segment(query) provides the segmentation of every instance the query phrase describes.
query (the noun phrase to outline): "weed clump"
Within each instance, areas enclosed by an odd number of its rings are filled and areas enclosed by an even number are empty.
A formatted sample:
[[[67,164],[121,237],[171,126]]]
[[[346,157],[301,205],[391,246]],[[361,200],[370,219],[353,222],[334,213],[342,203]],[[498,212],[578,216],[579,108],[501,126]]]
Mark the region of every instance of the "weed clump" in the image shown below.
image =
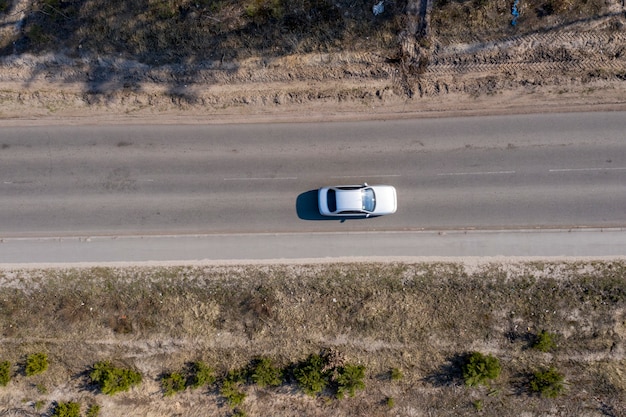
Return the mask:
[[[173,372],[165,375],[161,378],[161,385],[165,396],[170,396],[178,392],[184,391],[186,387],[186,381],[184,377],[181,373],[177,372]]]
[[[565,390],[564,379],[564,375],[558,371],[554,366],[546,369],[540,370],[534,373],[530,383],[530,387],[531,391],[538,393],[543,397],[548,398],[555,398],[562,394]]]
[[[120,392],[128,391],[133,386],[137,385],[142,382],[142,377],[140,373],[131,369],[121,368],[116,368],[109,362],[99,362],[94,365],[90,374],[91,382],[97,384],[102,393],[110,395]]]
[[[224,380],[220,389],[220,393],[226,400],[229,405],[234,408],[242,404],[246,396],[245,392],[242,391],[241,386],[246,380],[245,372],[238,370],[234,370],[229,372]]]
[[[88,409],[86,413],[86,417],[98,417],[98,416],[100,412],[100,406],[96,404],[92,404]]]
[[[80,404],[76,402],[61,402],[56,405],[52,414],[53,417],[80,417]]]
[[[299,386],[307,395],[314,396],[323,391],[327,386],[329,382],[330,374],[326,368],[327,362],[324,357],[318,354],[311,354],[306,360],[297,365],[294,371],[294,376]]]
[[[390,372],[390,379],[393,381],[397,381],[401,380],[404,376],[402,372],[399,368],[392,368]]]
[[[552,333],[542,330],[536,337],[532,347],[542,352],[548,352],[556,348],[556,335]]]
[[[484,355],[479,352],[473,352],[468,357],[462,369],[463,378],[467,386],[487,385],[488,381],[496,378],[499,376],[501,369],[499,361],[497,358],[491,355]]]
[[[197,361],[192,363],[189,367],[189,373],[187,381],[188,386],[194,389],[199,388],[206,385],[210,385],[214,383],[216,379],[214,374],[214,370],[205,363],[201,361]]]
[[[365,374],[365,366],[359,365],[346,364],[345,366],[338,369],[335,380],[338,384],[337,393],[337,398],[342,399],[346,394],[350,397],[354,397],[356,389],[364,389],[365,385],[363,381]]]
[[[26,376],[31,376],[36,375],[42,373],[46,371],[48,367],[48,361],[47,354],[39,352],[40,353],[36,353],[28,355],[26,359],[26,363],[25,372]]]
[[[11,378],[10,369],[11,371],[11,363],[8,361],[2,361],[4,362],[0,362],[0,386],[6,386],[9,382]]]
[[[274,366],[272,363],[271,359],[263,357],[255,360],[251,363],[250,379],[260,387],[273,386],[280,386],[283,382],[283,374],[281,369]]]

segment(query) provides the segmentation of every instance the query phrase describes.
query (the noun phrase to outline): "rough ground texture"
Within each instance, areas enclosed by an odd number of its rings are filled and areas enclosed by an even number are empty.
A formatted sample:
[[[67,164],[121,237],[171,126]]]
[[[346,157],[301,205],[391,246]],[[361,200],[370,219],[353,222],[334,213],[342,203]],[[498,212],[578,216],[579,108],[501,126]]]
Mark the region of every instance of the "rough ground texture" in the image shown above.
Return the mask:
[[[148,117],[183,116],[202,121],[272,117],[295,118],[357,117],[440,114],[444,112],[487,113],[626,107],[626,8],[621,0],[531,0],[519,3],[521,14],[516,26],[511,25],[511,4],[505,0],[439,1],[386,1],[384,14],[374,17],[369,3],[309,1],[285,2],[267,0],[208,2],[165,1],[141,0],[130,2],[91,0],[81,3],[69,0],[0,0],[0,15],[0,118],[32,118],[109,117],[117,120]]]
[[[330,390],[313,397],[305,395],[291,379],[276,388],[262,388],[250,382],[240,386],[246,397],[238,409],[250,416],[513,416],[626,416],[626,265],[621,261],[570,260],[559,262],[470,261],[466,263],[372,263],[145,267],[26,269],[0,270],[0,361],[10,361],[12,380],[0,390],[0,416],[49,416],[55,402],[76,401],[84,412],[91,403],[101,406],[101,416],[230,416],[234,411],[218,391],[227,372],[244,367],[255,357],[266,356],[282,367],[301,361],[311,353],[332,352],[335,363],[353,363],[365,365],[365,387],[352,398],[336,399]],[[109,396],[101,394],[87,377],[92,365],[101,359],[138,370],[143,376],[142,384],[128,392]],[[166,397],[160,386],[161,375],[182,370],[187,362],[203,360],[216,370],[216,384]],[[474,350],[499,358],[503,372],[486,386],[465,387],[460,370],[464,356]],[[565,392],[557,398],[543,398],[529,389],[531,374],[552,365],[565,376]],[[24,376],[25,355],[47,352],[49,364],[47,372],[33,376]],[[555,345],[545,353],[532,347],[536,336],[542,329],[554,334]],[[391,369],[398,368],[404,376],[393,381]]]

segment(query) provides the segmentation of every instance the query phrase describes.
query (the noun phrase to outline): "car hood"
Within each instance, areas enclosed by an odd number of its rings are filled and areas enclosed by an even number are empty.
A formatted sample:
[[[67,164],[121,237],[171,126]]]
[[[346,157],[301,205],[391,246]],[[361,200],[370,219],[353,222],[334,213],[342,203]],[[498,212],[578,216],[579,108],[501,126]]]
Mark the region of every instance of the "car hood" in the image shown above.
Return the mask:
[[[391,214],[396,212],[397,208],[397,197],[395,188],[392,186],[372,186],[376,197],[376,204],[374,209],[373,214]]]

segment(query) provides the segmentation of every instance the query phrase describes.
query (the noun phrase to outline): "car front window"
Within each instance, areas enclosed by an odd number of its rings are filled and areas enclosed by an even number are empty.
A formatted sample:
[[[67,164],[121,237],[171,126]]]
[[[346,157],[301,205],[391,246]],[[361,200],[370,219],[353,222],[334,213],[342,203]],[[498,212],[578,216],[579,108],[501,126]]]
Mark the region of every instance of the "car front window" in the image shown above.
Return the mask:
[[[371,188],[367,188],[362,190],[362,209],[369,212],[373,212],[375,207],[375,196],[374,192]]]
[[[337,209],[336,199],[336,195],[335,191],[336,190],[330,189],[327,194],[327,200],[328,210],[331,212],[335,212]]]

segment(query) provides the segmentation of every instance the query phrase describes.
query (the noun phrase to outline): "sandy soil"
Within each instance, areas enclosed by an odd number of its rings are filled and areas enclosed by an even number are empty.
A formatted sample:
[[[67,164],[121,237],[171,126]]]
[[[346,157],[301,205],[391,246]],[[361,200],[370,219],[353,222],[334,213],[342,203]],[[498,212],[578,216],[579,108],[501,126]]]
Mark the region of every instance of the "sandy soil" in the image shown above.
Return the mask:
[[[538,261],[492,259],[454,263],[434,260],[422,263],[364,263],[322,264],[141,267],[42,270],[6,269],[0,272],[0,359],[14,363],[10,385],[0,388],[0,416],[49,415],[56,401],[78,401],[84,413],[88,404],[100,404],[102,416],[234,416],[216,389],[187,390],[172,397],[164,397],[158,382],[163,372],[181,369],[186,361],[202,358],[223,372],[243,365],[255,355],[265,354],[284,364],[304,357],[321,346],[336,349],[349,361],[367,364],[366,390],[340,401],[326,394],[315,398],[304,395],[293,383],[269,390],[247,383],[243,410],[250,416],[411,416],[434,415],[476,416],[475,401],[481,400],[486,408],[478,415],[497,416],[520,414],[526,416],[571,415],[624,415],[626,313],[624,308],[623,261],[578,260]],[[112,397],[101,394],[89,384],[86,371],[94,361],[105,359],[140,370],[145,378],[140,386]],[[455,357],[468,349],[496,355],[505,364],[502,376],[488,387],[465,388],[455,370]],[[549,363],[566,371],[568,391],[558,399],[544,399],[527,392],[525,371]],[[560,336],[558,350],[546,354],[529,348],[529,336],[546,327]],[[27,353],[47,351],[51,366],[41,375],[26,377],[21,370]],[[120,318],[130,318],[133,330],[129,333],[116,330]],[[399,381],[391,381],[387,373],[393,367],[401,367],[404,377]],[[395,407],[387,406],[386,398],[395,398]]]
[[[619,1],[614,1],[607,15],[546,30],[486,43],[475,42],[448,44],[434,42],[427,50],[413,44],[402,45],[414,55],[427,57],[427,64],[417,72],[379,53],[351,53],[299,55],[268,59],[261,57],[231,62],[205,62],[200,66],[173,65],[156,67],[112,57],[89,57],[73,58],[62,54],[37,56],[21,55],[0,58],[0,120],[4,123],[116,123],[142,121],[201,123],[262,121],[274,120],[283,121],[413,117],[561,111],[626,109],[626,30],[626,9]]]

